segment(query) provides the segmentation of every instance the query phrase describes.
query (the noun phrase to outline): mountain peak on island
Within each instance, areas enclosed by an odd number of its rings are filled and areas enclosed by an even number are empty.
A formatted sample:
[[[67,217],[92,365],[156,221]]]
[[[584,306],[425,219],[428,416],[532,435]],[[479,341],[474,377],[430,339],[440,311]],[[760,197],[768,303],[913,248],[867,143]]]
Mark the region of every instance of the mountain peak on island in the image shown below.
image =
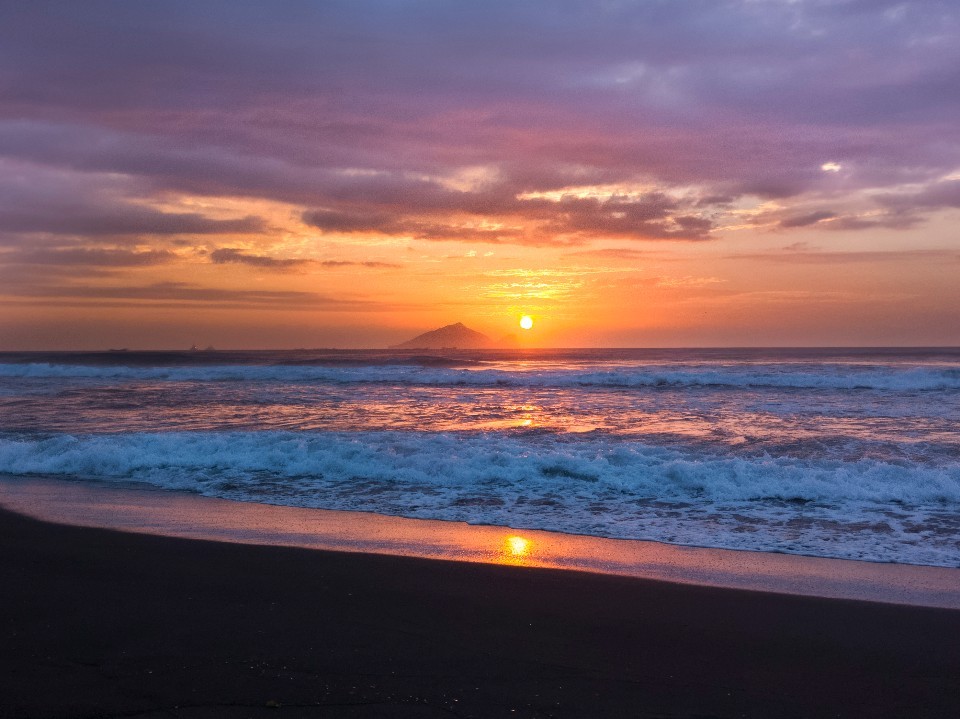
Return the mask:
[[[467,327],[460,321],[422,334],[400,344],[391,346],[390,349],[485,349],[493,347],[494,343],[488,336]]]

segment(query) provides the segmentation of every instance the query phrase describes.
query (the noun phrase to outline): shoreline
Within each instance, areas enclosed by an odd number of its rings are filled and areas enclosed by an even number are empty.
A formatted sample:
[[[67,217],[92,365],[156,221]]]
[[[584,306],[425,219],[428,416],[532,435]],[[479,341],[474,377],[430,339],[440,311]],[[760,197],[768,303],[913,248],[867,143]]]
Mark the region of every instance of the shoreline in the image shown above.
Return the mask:
[[[191,539],[351,553],[358,553],[584,572],[707,587],[960,610],[960,569],[883,563],[751,551],[692,547],[648,541],[612,539],[446,521],[402,518],[369,513],[300,508],[235,501],[156,489],[139,489],[49,478],[0,478],[0,507],[40,520],[61,524]]]
[[[556,719],[591,717],[684,718],[862,717],[959,716],[960,611],[775,594],[574,571],[197,540],[48,523],[0,509],[0,633],[0,714],[7,719],[122,717],[129,719],[244,719],[336,717],[422,719],[449,717]]]

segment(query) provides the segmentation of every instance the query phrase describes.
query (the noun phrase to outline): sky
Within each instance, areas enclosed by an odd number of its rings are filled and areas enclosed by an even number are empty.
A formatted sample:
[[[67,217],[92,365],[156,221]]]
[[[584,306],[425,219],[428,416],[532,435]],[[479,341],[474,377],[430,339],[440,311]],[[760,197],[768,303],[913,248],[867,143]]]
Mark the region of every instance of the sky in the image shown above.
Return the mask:
[[[960,6],[956,2],[785,0],[404,1],[46,2],[0,3],[0,350],[139,348],[381,347],[456,321],[496,338],[515,333],[524,347],[960,345]],[[522,314],[534,318],[533,330],[519,329]]]

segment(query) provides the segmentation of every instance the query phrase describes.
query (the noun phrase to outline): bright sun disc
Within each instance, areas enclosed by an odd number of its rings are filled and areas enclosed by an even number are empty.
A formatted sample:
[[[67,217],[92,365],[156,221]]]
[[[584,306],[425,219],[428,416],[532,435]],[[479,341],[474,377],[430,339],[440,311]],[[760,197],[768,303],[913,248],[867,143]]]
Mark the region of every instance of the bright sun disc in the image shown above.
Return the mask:
[[[530,316],[524,315],[520,320],[520,325],[523,329],[527,330],[531,329],[533,325],[533,321]]]

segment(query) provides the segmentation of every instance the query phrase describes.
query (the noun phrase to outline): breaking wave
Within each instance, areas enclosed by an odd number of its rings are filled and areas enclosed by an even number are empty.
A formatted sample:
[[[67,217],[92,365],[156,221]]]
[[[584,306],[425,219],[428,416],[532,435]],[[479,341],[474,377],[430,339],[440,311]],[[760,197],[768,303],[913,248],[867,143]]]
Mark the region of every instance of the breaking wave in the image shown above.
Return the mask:
[[[870,459],[855,461],[777,457],[740,457],[581,437],[432,432],[181,432],[0,438],[0,472],[9,475],[49,475],[105,481],[145,482],[158,487],[242,500],[309,507],[371,511],[384,514],[495,524],[623,538],[675,541],[687,544],[953,566],[960,564],[957,531],[960,527],[960,461],[937,466]]]

